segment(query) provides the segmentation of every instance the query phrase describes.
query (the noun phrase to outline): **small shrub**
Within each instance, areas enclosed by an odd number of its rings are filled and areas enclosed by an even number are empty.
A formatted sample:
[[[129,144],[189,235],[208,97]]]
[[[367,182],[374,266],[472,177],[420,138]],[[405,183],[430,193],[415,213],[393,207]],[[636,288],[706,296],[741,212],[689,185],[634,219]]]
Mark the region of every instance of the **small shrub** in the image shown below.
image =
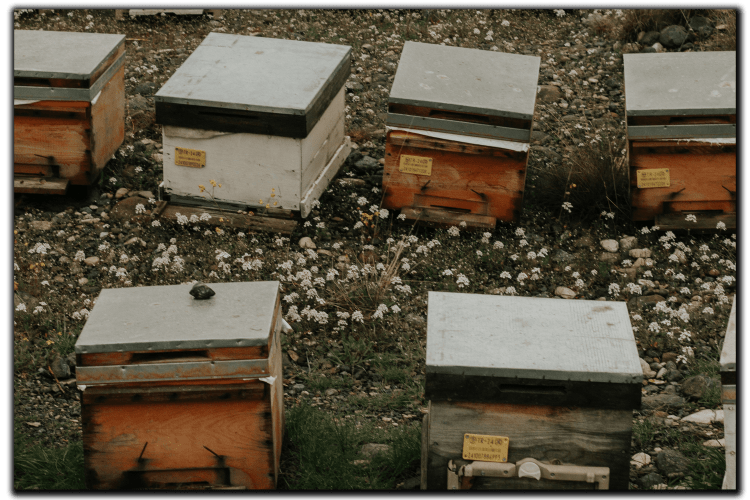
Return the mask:
[[[619,34],[618,38],[625,42],[636,42],[639,32],[659,31],[668,26],[677,24],[682,25],[692,15],[691,10],[665,9],[631,9],[625,11],[622,21],[619,27]]]

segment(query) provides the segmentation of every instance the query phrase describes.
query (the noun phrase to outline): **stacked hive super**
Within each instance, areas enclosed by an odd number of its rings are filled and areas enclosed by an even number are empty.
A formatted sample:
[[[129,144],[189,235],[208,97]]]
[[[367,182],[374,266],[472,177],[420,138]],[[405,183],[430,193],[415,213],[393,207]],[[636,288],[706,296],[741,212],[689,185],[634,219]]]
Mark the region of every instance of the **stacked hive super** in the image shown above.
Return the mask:
[[[65,194],[69,185],[89,185],[96,181],[100,172],[124,140],[124,86],[125,36],[114,34],[34,31],[15,30],[14,36],[14,191],[22,193]]]
[[[428,307],[425,396],[431,403],[423,425],[422,456],[422,489],[430,489],[628,489],[633,408],[639,409],[643,376],[625,303],[429,292]]]
[[[386,151],[383,184],[385,208],[400,210],[407,218],[442,224],[465,223],[478,228],[494,228],[496,220],[517,221],[521,212],[540,61],[535,57],[411,42],[405,42],[390,95],[387,122]]]
[[[729,228],[736,228],[736,52],[688,52],[656,54],[624,54],[624,73],[632,213],[634,221],[653,221],[662,229],[714,229],[719,221]],[[691,214],[696,216],[696,221],[685,220]]]
[[[75,346],[78,388],[82,390],[82,406],[84,461],[87,487],[94,489],[165,488],[225,488],[270,489],[276,485],[284,424],[280,343],[281,320],[278,282],[210,284],[216,295],[204,301],[189,296],[190,285],[103,289]]]
[[[350,73],[350,47],[346,46],[246,36],[210,33],[155,96],[156,121],[163,125],[164,165],[164,184],[173,201],[183,198],[208,199],[200,185],[212,190],[211,179],[222,186],[213,188],[213,200],[239,206],[268,207],[298,211],[305,217],[345,160],[350,150],[349,138],[344,136],[344,84]]]

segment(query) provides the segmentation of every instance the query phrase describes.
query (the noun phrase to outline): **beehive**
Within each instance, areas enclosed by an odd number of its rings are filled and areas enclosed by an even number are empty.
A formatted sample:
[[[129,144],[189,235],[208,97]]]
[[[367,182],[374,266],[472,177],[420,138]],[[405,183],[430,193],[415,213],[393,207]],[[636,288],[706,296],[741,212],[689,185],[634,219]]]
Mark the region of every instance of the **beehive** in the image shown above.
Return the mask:
[[[69,185],[91,185],[124,139],[124,35],[110,34],[14,30],[14,191],[22,193],[65,193]]]
[[[624,75],[633,221],[652,221],[664,229],[683,228],[714,228],[720,220],[733,229],[736,225],[736,52],[687,52],[655,54],[624,54]],[[685,221],[688,214],[696,214],[697,222]]]
[[[429,292],[428,305],[425,396],[431,403],[423,425],[422,458],[422,489],[462,488],[471,485],[479,489],[534,489],[605,488],[623,490],[628,488],[632,411],[640,407],[642,372],[625,303],[609,302]],[[466,448],[467,433],[504,444],[504,450]]]
[[[300,211],[304,218],[345,160],[350,150],[349,139],[344,134],[344,84],[350,73],[351,48],[347,46],[258,37],[210,33],[155,96],[156,122],[163,125],[164,179],[166,191],[179,197],[209,198],[198,186],[205,186],[211,191],[210,180],[223,185],[212,190],[214,198],[223,202],[259,207],[265,206]]]
[[[476,227],[494,227],[496,220],[517,221],[521,212],[540,61],[537,57],[412,42],[405,42],[391,91],[388,107],[385,163],[383,185],[385,207],[402,211],[407,217],[437,222],[464,221]]]
[[[103,289],[75,346],[78,385],[81,390],[85,473],[87,486],[94,489],[161,488],[170,489],[215,487],[258,489],[274,488],[277,480],[283,428],[283,397],[281,376],[279,282],[210,284],[216,295],[207,300],[197,300],[189,295],[191,285]]]
[[[737,385],[736,348],[737,344],[736,335],[736,296],[735,296],[724,340],[723,348],[720,357],[722,392],[722,400],[724,412],[724,426],[726,469],[722,489],[737,489],[736,465],[737,460]]]

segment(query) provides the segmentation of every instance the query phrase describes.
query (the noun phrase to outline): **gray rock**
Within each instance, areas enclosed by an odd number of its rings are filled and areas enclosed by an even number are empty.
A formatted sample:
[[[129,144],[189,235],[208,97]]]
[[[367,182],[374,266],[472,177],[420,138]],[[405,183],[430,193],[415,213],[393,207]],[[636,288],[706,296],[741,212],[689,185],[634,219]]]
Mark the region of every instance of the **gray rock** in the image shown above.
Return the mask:
[[[76,361],[76,355],[73,351],[73,353],[71,353],[66,357],[66,361],[72,373],[73,371],[74,373],[77,364]]]
[[[620,260],[619,255],[618,253],[604,252],[602,252],[599,256],[599,261],[604,262],[612,263],[616,263]]]
[[[411,490],[412,489],[419,489],[421,485],[421,476],[416,476],[407,479],[401,484],[401,489]]]
[[[100,261],[100,258],[95,256],[90,256],[92,257],[85,258],[83,261],[85,264],[92,267],[98,265]]]
[[[656,464],[659,471],[669,479],[673,479],[683,477],[689,472],[689,461],[679,450],[668,449],[659,452],[656,458]]]
[[[338,390],[333,388],[330,388],[325,391],[325,395],[329,397],[334,396],[334,395],[338,394]]]
[[[156,89],[156,85],[152,82],[146,82],[141,84],[137,85],[133,91],[133,94],[139,94],[143,96],[149,96],[154,93]]]
[[[552,85],[541,85],[537,93],[537,102],[546,103],[552,103],[556,101],[560,98],[562,94],[558,86]]]
[[[641,402],[643,408],[649,410],[667,410],[671,409],[676,410],[681,408],[685,405],[686,401],[685,399],[673,393],[661,392],[663,393],[643,396]]]
[[[619,240],[619,245],[621,250],[625,251],[629,251],[637,246],[638,241],[635,236],[627,236]]]
[[[131,111],[147,111],[153,108],[150,104],[148,100],[144,97],[140,95],[136,95],[128,99],[128,105]]]
[[[50,367],[55,376],[59,379],[68,379],[71,375],[70,367],[65,359],[60,357],[56,357],[50,365]]]
[[[537,144],[542,144],[548,141],[550,137],[550,136],[540,131],[532,131],[531,136],[531,142]]]
[[[646,378],[653,378],[656,374],[651,368],[649,364],[644,360],[644,359],[640,358],[639,359],[643,373]]]
[[[355,163],[355,167],[364,170],[376,170],[380,168],[379,162],[373,158],[369,156],[364,156]]]
[[[205,284],[201,283],[196,283],[191,289],[189,293],[197,300],[206,300],[210,298],[215,295],[215,291]]]
[[[667,27],[662,30],[658,41],[665,47],[670,48],[678,48],[687,41],[688,33],[684,27],[677,25],[673,25]]]
[[[651,252],[649,249],[643,248],[645,249],[633,249],[629,250],[629,255],[630,257],[638,259],[638,258],[642,258],[646,259],[651,257]]]
[[[567,252],[561,249],[559,249],[552,255],[551,259],[553,262],[562,263],[569,262],[573,260],[573,256]]]
[[[697,375],[686,379],[681,385],[681,389],[684,395],[696,399],[701,399],[711,389],[718,386],[718,381],[703,374]]]
[[[709,19],[701,16],[695,16],[689,20],[689,26],[699,37],[704,38],[710,36],[713,32],[715,27],[713,22]]]
[[[631,310],[642,307],[649,304],[655,304],[659,302],[665,301],[666,299],[660,295],[654,294],[655,295],[641,296],[635,296],[629,299],[628,306]]]
[[[411,313],[409,313],[405,318],[407,322],[413,325],[417,326],[424,325],[426,322],[425,318],[417,314]]]
[[[300,392],[305,389],[305,388],[304,384],[299,383],[293,385],[292,389],[297,392]]]
[[[677,382],[682,380],[683,376],[682,372],[681,372],[675,368],[668,368],[664,376],[664,380],[671,382]]]
[[[650,46],[659,41],[661,35],[659,31],[650,31],[643,33],[643,37],[639,37],[638,43],[644,46]]]
[[[652,487],[663,483],[664,481],[661,475],[655,472],[652,472],[640,477],[637,481],[638,486],[645,490],[650,490]]]

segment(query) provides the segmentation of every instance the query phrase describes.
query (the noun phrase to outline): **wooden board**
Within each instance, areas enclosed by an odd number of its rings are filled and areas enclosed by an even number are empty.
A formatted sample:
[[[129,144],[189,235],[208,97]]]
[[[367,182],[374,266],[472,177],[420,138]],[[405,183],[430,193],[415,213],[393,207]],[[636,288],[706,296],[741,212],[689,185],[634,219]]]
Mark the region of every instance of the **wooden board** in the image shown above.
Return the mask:
[[[441,227],[459,226],[462,222],[466,223],[466,228],[478,230],[494,230],[497,220],[493,217],[469,213],[452,212],[446,209],[424,208],[405,207],[399,212],[407,218],[405,220],[423,223],[427,225]]]
[[[643,221],[654,220],[657,215],[671,212],[686,211],[711,211],[736,212],[736,146],[696,142],[648,141],[629,141],[630,180],[632,207],[632,217],[634,221]],[[670,187],[646,188],[638,189],[637,184],[637,172],[650,169],[669,169]]]
[[[168,392],[161,391],[153,392],[146,388],[132,388],[130,393],[109,394],[106,390],[89,388],[85,391],[82,406],[84,457],[87,487],[94,489],[121,489],[139,486],[176,489],[205,481],[216,473],[211,469],[222,468],[229,477],[223,479],[227,486],[245,486],[249,489],[269,489],[275,486],[270,394],[264,382],[243,382],[235,387],[204,387],[202,391],[188,392],[178,385]],[[171,475],[171,484],[158,484]],[[143,471],[151,471],[151,478]]]
[[[400,131],[389,131],[386,140],[386,151],[383,181],[384,207],[395,210],[417,206],[414,199],[419,195],[433,197],[440,200],[430,204],[430,208],[464,208],[465,202],[475,202],[479,208],[469,209],[470,213],[490,216],[503,221],[519,221],[522,205],[528,153],[454,142],[420,135],[416,133]],[[432,170],[430,176],[399,172],[399,163],[402,155],[432,158]]]
[[[470,403],[449,403],[433,401],[430,406],[425,488],[432,490],[444,490],[447,485],[447,467],[449,460],[461,459],[464,433],[506,436],[510,438],[508,461],[514,463],[528,456],[547,463],[557,459],[564,465],[610,467],[610,489],[627,491],[629,478],[630,445],[632,426],[632,410],[604,410],[592,408]],[[538,481],[524,478],[515,480],[488,478],[475,478],[474,487],[480,489],[562,489],[579,488],[584,485],[560,481]]]
[[[737,214],[733,212],[711,213],[693,213],[697,222],[686,221],[686,217],[690,212],[659,214],[655,217],[654,224],[659,227],[659,231],[679,230],[716,231],[717,222],[723,222],[728,230],[735,230],[737,227]]]
[[[89,178],[93,181],[124,141],[125,107],[124,75],[125,67],[124,64],[105,86],[96,100],[91,107],[91,114],[92,170]]]
[[[153,219],[165,219],[175,224],[178,220],[177,213],[190,219],[193,215],[199,220],[195,222],[190,222],[191,227],[195,225],[202,227],[233,227],[251,231],[269,232],[287,235],[291,234],[298,222],[283,214],[277,216],[245,215],[232,211],[213,208],[169,204],[165,201],[157,204],[153,211]],[[139,204],[147,206],[149,201],[138,197],[130,197],[121,201],[113,207],[110,215],[116,219],[129,220],[145,224],[149,224],[152,218],[150,214],[137,215],[134,208]],[[209,214],[212,218],[207,221],[200,220],[200,216],[205,213]]]
[[[58,194],[62,195],[66,194],[69,183],[68,179],[50,178],[20,177],[14,177],[14,193],[41,194]]]

